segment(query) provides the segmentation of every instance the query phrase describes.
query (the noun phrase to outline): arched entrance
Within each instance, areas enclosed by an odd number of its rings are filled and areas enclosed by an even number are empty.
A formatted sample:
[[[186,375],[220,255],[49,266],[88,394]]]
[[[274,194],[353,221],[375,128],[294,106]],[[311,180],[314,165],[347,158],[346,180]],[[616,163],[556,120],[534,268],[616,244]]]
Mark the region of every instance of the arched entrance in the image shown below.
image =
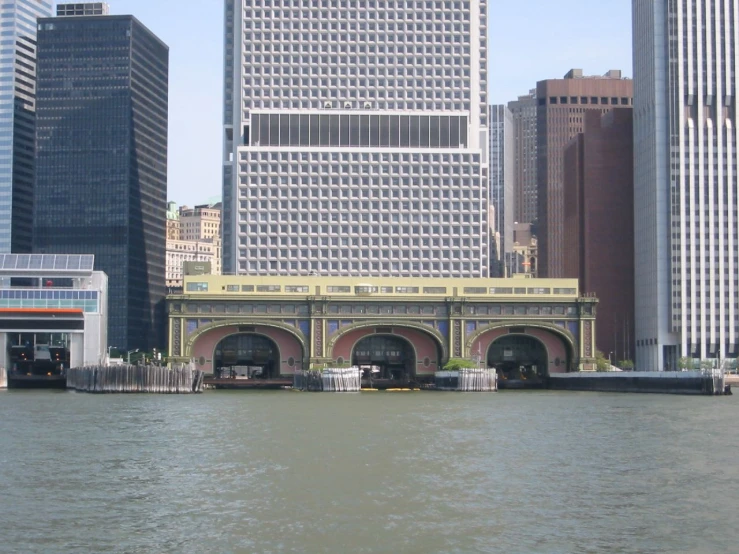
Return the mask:
[[[547,350],[544,344],[538,339],[532,336],[512,334],[499,338],[492,343],[488,349],[487,358],[488,367],[496,367],[501,387],[533,388],[543,386],[548,378],[548,369],[549,363]]]
[[[214,365],[216,377],[242,377],[268,379],[279,377],[280,369],[280,354],[279,349],[275,342],[268,337],[256,334],[239,334],[226,337],[217,344],[214,353]]]
[[[352,351],[352,364],[365,370],[366,376],[374,380],[393,380],[408,381],[415,376],[416,357],[414,348],[408,340],[395,335],[369,335],[357,342]]]

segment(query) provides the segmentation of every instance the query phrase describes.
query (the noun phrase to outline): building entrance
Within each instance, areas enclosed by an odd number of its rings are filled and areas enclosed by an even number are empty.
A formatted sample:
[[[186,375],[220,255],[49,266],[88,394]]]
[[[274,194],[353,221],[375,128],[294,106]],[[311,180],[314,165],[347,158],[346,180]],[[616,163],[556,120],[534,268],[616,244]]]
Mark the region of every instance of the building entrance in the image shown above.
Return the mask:
[[[279,377],[279,349],[273,341],[266,337],[254,334],[231,335],[223,340],[216,346],[214,357],[215,374],[217,378],[247,378],[270,379]]]
[[[372,335],[361,340],[355,345],[352,355],[352,364],[363,369],[366,377],[370,377],[374,380],[395,380],[408,381],[415,376],[415,353],[411,344],[403,338],[389,335]]]
[[[487,362],[489,367],[496,367],[500,384],[503,389],[507,385],[511,386],[530,387],[543,386],[548,376],[548,356],[546,348],[537,338],[521,335],[509,335],[499,339],[492,343],[488,351]]]

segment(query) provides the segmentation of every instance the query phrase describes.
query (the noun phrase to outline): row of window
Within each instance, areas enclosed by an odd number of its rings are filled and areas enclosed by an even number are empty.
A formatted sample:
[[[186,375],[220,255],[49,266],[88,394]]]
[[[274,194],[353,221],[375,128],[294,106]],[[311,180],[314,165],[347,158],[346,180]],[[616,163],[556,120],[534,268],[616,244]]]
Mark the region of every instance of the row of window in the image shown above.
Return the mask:
[[[467,117],[459,116],[418,115],[322,114],[253,114],[251,124],[250,146],[308,147],[312,146],[345,147],[454,148],[467,148]]]
[[[341,285],[343,286],[326,286],[326,292],[330,294],[355,294],[359,295],[376,293],[387,294],[448,294],[448,287],[388,286],[373,286],[369,285],[351,286]],[[577,294],[576,288],[521,287],[463,287],[463,293],[471,295],[549,295],[568,295],[573,296]],[[228,292],[242,292],[275,293],[283,292],[282,285],[245,285],[229,284],[222,289]],[[190,282],[185,289],[189,292],[208,292],[209,282]],[[310,293],[310,285],[287,285],[283,288],[285,293]]]
[[[0,299],[0,308],[7,309],[46,309],[50,310],[59,309],[79,309],[86,313],[95,313],[99,312],[97,300],[71,300],[49,299],[28,299],[24,300],[18,299]]]
[[[611,105],[615,105],[628,106],[633,104],[633,99],[628,97],[598,97],[594,96],[590,97],[584,96],[580,97],[572,96],[571,97],[563,96],[558,97],[553,96],[548,99],[548,104],[553,105],[558,104]],[[546,100],[544,97],[539,100],[539,105],[546,105]]]
[[[329,167],[334,168],[336,162],[349,163],[371,163],[375,165],[379,163],[390,164],[384,166],[387,172],[393,167],[399,170],[408,168],[409,164],[464,164],[480,164],[480,154],[476,152],[446,153],[430,153],[370,152],[365,151],[359,152],[288,152],[274,151],[270,152],[256,151],[246,151],[241,153],[241,160],[248,162],[279,162],[283,164],[287,162],[322,162],[323,164],[332,163]],[[278,165],[280,170],[287,171],[286,165]]]
[[[98,291],[73,291],[67,290],[35,289],[33,290],[4,290],[0,291],[0,299],[44,299],[67,300],[98,300]]]

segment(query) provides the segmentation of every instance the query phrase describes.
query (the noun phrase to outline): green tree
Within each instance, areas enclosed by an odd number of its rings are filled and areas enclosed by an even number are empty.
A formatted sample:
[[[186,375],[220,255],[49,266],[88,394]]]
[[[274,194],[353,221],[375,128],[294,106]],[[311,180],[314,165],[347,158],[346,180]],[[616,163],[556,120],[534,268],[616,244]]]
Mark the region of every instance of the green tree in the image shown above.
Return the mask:
[[[444,365],[443,369],[446,371],[457,371],[461,369],[472,368],[477,368],[478,364],[471,360],[463,358],[450,358],[448,362]]]
[[[619,362],[619,367],[624,370],[633,370],[635,366],[634,362],[631,360],[623,360]]]
[[[715,360],[707,359],[702,359],[700,363],[700,368],[705,370],[706,369],[710,369],[714,368],[716,364]]]
[[[687,370],[692,368],[693,364],[693,362],[691,358],[687,357],[681,357],[678,361],[678,365],[679,369],[683,370]]]
[[[602,351],[596,350],[595,357],[596,371],[600,372],[604,372],[609,370],[610,366],[609,360],[607,359]]]

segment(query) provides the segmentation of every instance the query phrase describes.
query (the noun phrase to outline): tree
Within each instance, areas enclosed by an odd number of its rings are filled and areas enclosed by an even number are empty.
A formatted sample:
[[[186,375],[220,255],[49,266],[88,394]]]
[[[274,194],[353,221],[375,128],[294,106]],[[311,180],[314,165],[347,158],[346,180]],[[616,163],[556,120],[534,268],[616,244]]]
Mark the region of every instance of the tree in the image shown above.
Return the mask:
[[[608,359],[607,359],[602,351],[596,350],[595,357],[596,371],[600,372],[604,372],[610,370],[610,363]]]
[[[472,368],[477,368],[478,364],[471,360],[463,358],[450,358],[448,362],[444,365],[443,369],[446,371],[457,371],[461,369]]]
[[[716,364],[715,360],[707,359],[702,359],[700,363],[700,367],[705,370],[714,368]]]
[[[691,358],[687,357],[681,357],[678,361],[678,365],[679,369],[683,370],[687,370],[692,368],[693,364],[693,360]]]
[[[619,362],[619,367],[623,370],[633,370],[635,366],[634,362],[631,360],[623,360]]]

